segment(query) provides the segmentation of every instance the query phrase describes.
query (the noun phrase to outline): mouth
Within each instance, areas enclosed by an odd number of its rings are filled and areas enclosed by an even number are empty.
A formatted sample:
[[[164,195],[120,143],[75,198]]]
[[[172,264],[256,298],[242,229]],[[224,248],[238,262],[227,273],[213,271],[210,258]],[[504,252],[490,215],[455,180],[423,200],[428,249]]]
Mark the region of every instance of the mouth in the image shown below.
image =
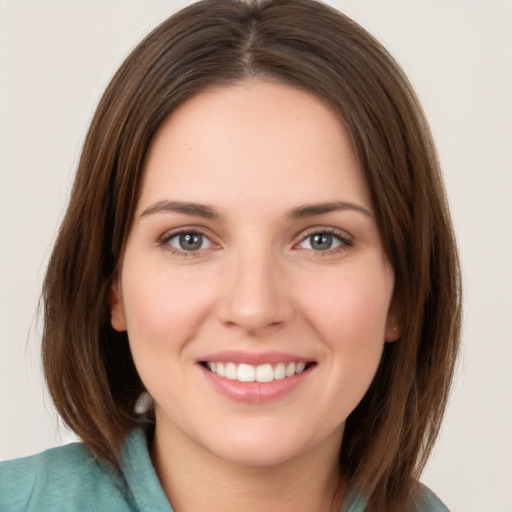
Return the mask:
[[[205,369],[219,377],[229,380],[247,383],[269,383],[275,381],[285,380],[308,371],[316,365],[316,362],[303,362],[305,361],[290,362],[266,363],[257,365],[253,365],[245,363],[239,363],[228,361],[224,362],[216,361],[201,361],[200,363]]]

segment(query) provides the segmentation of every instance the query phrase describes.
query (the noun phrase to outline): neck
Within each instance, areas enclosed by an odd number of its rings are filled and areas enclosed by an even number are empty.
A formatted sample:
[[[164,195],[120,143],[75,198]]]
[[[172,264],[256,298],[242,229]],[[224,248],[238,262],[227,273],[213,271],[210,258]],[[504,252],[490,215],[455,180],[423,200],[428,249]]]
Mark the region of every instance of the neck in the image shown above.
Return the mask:
[[[175,512],[239,512],[263,512],[287,510],[298,512],[339,512],[349,490],[340,477],[337,449],[333,450],[333,443],[326,443],[308,452],[297,455],[292,460],[270,465],[252,466],[227,461],[199,447],[189,439],[177,433],[159,432],[158,421],[152,449],[153,463],[163,488]],[[337,434],[333,440],[340,447],[341,435]]]

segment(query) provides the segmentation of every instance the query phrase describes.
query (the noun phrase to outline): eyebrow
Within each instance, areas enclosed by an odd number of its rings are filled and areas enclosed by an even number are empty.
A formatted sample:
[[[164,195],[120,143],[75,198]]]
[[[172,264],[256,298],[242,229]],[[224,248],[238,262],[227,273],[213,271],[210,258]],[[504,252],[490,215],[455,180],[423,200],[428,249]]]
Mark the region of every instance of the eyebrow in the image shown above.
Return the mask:
[[[145,209],[139,217],[142,217],[162,212],[178,213],[210,219],[220,220],[222,218],[213,207],[204,204],[164,200],[152,204]],[[342,211],[351,210],[361,213],[370,218],[373,218],[373,214],[367,209],[354,203],[343,201],[332,201],[323,203],[302,205],[291,210],[287,213],[286,217],[290,219],[297,220],[325,214],[336,211]]]
[[[207,205],[196,203],[192,203],[176,201],[169,201],[165,200],[154,203],[146,208],[139,217],[142,217],[162,212],[180,213],[188,215],[198,216],[203,218],[212,219],[220,219],[220,216],[215,209]]]
[[[291,219],[302,219],[319,215],[321,215],[336,211],[352,210],[361,213],[370,218],[373,218],[371,211],[361,206],[354,203],[342,201],[334,201],[332,202],[328,202],[316,204],[305,204],[293,209],[288,213],[287,217]]]

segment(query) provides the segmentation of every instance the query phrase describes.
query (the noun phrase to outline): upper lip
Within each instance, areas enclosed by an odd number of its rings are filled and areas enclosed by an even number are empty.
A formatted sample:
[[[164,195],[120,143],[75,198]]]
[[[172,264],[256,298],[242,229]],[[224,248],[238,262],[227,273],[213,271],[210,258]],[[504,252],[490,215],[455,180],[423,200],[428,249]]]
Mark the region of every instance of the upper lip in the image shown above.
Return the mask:
[[[269,364],[288,363],[295,362],[293,363],[303,362],[305,363],[314,362],[314,359],[289,353],[272,351],[262,352],[253,352],[230,350],[228,351],[224,351],[212,353],[198,359],[198,362],[231,362],[239,364],[245,363],[256,366],[269,363]]]

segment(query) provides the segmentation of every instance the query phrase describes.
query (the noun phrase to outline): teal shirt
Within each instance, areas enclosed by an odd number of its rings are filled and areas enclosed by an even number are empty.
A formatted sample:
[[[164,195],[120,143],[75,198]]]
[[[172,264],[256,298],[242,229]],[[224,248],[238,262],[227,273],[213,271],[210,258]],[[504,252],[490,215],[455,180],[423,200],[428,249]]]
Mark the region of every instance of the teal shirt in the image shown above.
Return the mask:
[[[97,458],[83,444],[77,443],[51,449],[37,455],[0,463],[0,512],[174,512],[164,493],[150,459],[145,436],[142,430],[136,428],[127,438],[123,448],[120,472],[114,470],[103,461]],[[422,494],[419,501],[410,512],[449,512],[433,493],[426,488],[422,488]],[[366,508],[364,499],[354,491],[340,512],[364,512]]]

